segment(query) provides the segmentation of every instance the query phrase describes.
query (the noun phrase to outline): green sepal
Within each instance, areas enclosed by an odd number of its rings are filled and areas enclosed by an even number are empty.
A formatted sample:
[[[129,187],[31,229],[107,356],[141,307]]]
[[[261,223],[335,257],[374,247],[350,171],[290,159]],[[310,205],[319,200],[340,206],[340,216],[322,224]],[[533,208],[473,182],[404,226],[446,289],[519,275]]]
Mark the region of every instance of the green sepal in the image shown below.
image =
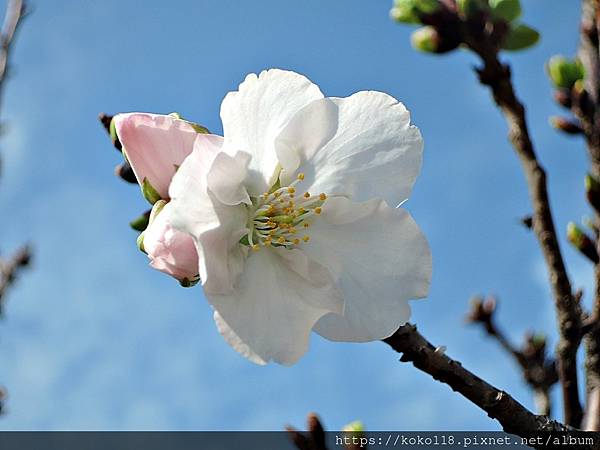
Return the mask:
[[[142,184],[141,188],[144,198],[153,206],[157,201],[161,200],[161,196],[158,193],[150,183],[147,178],[144,178]]]
[[[556,55],[551,57],[546,66],[549,77],[555,87],[569,89],[573,87],[579,80],[583,80],[585,76],[585,70],[582,63],[579,59],[570,60],[562,55]]]
[[[119,143],[119,139],[117,135],[115,122],[114,117],[113,117],[110,122],[109,127],[109,134],[113,145],[117,146],[117,143]]]
[[[421,23],[420,15],[430,15],[435,13],[441,9],[442,5],[438,0],[396,0],[390,12],[390,17],[394,20],[401,23],[416,24]]]
[[[144,232],[143,232],[137,237],[136,242],[138,249],[144,253],[146,253],[144,246]]]
[[[210,132],[207,128],[199,124],[193,122],[187,121],[186,122],[190,124],[195,131],[200,134],[209,134]]]
[[[166,200],[160,199],[153,205],[149,217],[149,223],[151,223],[155,220],[158,215],[166,205],[168,203]]]
[[[432,14],[440,10],[442,6],[438,0],[413,0],[415,8],[419,13],[424,14]]]
[[[430,26],[419,28],[419,29],[413,32],[411,36],[411,43],[415,49],[423,52],[432,53],[436,53],[439,45],[439,37],[438,33],[434,28]]]
[[[540,40],[540,35],[538,31],[522,23],[515,24],[512,24],[502,44],[502,49],[510,51],[517,51],[526,49],[536,44]]]
[[[390,17],[395,21],[401,23],[412,24],[416,24],[420,23],[419,18],[413,3],[409,0],[403,2],[396,2],[396,4],[390,11]]]
[[[522,12],[520,0],[489,0],[489,4],[491,11],[492,17],[499,20],[503,20],[509,23],[517,19],[521,16]]]
[[[573,222],[569,222],[567,228],[567,239],[577,250],[595,264],[598,264],[599,258],[594,241],[582,230]]]
[[[177,112],[173,112],[169,114],[168,115],[176,119],[181,120],[189,124],[197,133],[202,134],[210,134],[209,130],[205,127],[201,125],[183,118],[183,116],[179,113]]]
[[[457,7],[459,12],[466,18],[470,18],[479,13],[483,11],[489,10],[489,6],[486,0],[457,0]]]
[[[345,425],[342,429],[342,431],[348,433],[364,433],[365,431],[365,427],[362,421],[358,420],[357,420]]]
[[[135,230],[140,232],[144,231],[147,227],[149,223],[150,215],[150,211],[148,211],[133,220],[129,223],[130,227]]]
[[[596,177],[591,174],[586,174],[584,181],[585,189],[587,198],[592,207],[600,214],[600,181]]]
[[[531,338],[531,342],[537,349],[541,349],[545,348],[547,340],[546,335],[542,333],[535,333]]]

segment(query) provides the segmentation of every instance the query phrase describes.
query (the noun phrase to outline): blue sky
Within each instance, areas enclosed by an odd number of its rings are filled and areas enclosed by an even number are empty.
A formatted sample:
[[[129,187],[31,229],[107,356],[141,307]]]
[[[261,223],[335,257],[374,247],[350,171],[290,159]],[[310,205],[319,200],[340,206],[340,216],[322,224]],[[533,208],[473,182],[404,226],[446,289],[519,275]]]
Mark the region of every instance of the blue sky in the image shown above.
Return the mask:
[[[395,24],[387,18],[391,1],[383,0],[268,0],[249,2],[226,0],[145,0],[58,0],[33,2],[34,12],[24,24],[14,49],[12,73],[2,111],[7,130],[0,142],[4,170],[0,180],[1,250],[5,254],[27,239],[35,245],[35,266],[11,293],[5,322],[0,323],[0,381],[10,392],[7,415],[0,420],[1,430],[146,430],[278,430],[288,423],[302,426],[307,412],[317,411],[331,430],[360,418],[370,430],[498,429],[482,411],[412,367],[398,362],[398,356],[382,343],[358,344],[331,343],[313,335],[309,353],[293,368],[253,366],[228,347],[217,332],[201,289],[180,289],[175,281],[150,269],[126,223],[146,207],[137,189],[118,180],[111,174],[119,159],[98,123],[97,113],[139,110],[164,113],[175,111],[220,133],[219,106],[224,95],[238,86],[247,73],[276,66],[301,72],[318,84],[326,95],[346,96],[363,89],[386,91],[407,104],[426,141],[424,168],[407,206],[428,237],[433,251],[434,273],[430,298],[414,303],[413,318],[425,335],[470,369],[532,408],[531,397],[511,361],[477,329],[462,324],[469,297],[478,293],[494,293],[501,299],[499,314],[511,337],[518,340],[527,328],[549,332],[555,345],[554,316],[543,263],[534,238],[517,223],[530,209],[518,162],[507,142],[503,120],[470,70],[476,59],[461,50],[440,58],[419,54],[409,47],[410,28]],[[556,112],[542,65],[554,53],[572,54],[576,49],[577,9],[559,0],[524,0],[525,19],[542,31],[543,41],[535,49],[507,57],[514,67],[518,91],[528,105],[533,136],[541,159],[549,170],[550,190],[559,231],[588,212],[582,190],[586,161],[582,143],[559,135],[547,125],[547,118]],[[562,242],[575,285],[591,290],[591,267]]]

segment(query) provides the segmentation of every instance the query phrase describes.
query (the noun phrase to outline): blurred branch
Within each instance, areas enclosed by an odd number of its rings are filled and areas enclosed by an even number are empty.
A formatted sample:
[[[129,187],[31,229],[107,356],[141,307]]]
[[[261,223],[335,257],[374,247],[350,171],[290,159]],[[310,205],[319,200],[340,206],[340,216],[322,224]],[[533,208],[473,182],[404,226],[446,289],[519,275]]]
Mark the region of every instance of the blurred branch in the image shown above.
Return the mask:
[[[550,417],[552,408],[550,394],[550,389],[558,380],[555,362],[546,356],[546,341],[544,337],[528,333],[525,337],[525,341],[522,349],[517,349],[506,337],[496,324],[494,318],[497,302],[493,297],[486,300],[478,297],[471,301],[471,310],[466,318],[468,322],[480,324],[489,336],[496,339],[506,352],[510,354],[521,368],[524,379],[534,392],[534,397],[538,413]]]
[[[327,450],[325,439],[325,431],[317,415],[312,413],[307,416],[307,427],[308,431],[306,433],[302,433],[290,426],[286,427],[286,429],[294,445],[300,450]]]
[[[15,282],[21,269],[25,268],[30,264],[31,258],[31,252],[29,247],[25,246],[20,249],[13,255],[8,260],[0,259],[0,315],[2,315],[4,310],[6,292]]]
[[[459,362],[447,356],[441,348],[436,348],[419,333],[415,325],[407,324],[398,329],[395,333],[384,341],[402,355],[400,362],[412,362],[415,367],[431,376],[436,380],[446,384],[453,390],[459,393],[486,412],[488,416],[500,423],[504,431],[524,437],[530,436],[534,433],[553,431],[571,431],[571,428],[550,419],[546,416],[533,414],[508,394],[499,390],[463,367]]]
[[[505,117],[509,128],[509,138],[520,160],[527,181],[534,214],[532,224],[546,262],[555,303],[560,338],[557,347],[558,374],[561,381],[564,401],[564,414],[566,423],[573,426],[579,426],[582,416],[582,407],[579,399],[576,354],[581,341],[580,325],[581,313],[579,305],[572,293],[571,286],[558,242],[548,195],[545,171],[539,162],[530,136],[525,113],[525,108],[515,94],[509,66],[500,62],[498,58],[499,49],[492,39],[485,39],[485,34],[467,31],[464,38],[465,44],[481,58],[482,66],[476,69],[481,83],[491,89],[495,102]]]
[[[26,3],[22,0],[9,0],[6,9],[4,20],[0,34],[0,104],[1,102],[4,85],[4,81],[7,75],[9,67],[9,55],[14,36],[25,15],[26,9]]]
[[[24,0],[9,0],[7,4],[4,20],[0,33],[0,101],[2,96],[5,81],[9,65],[8,63],[11,46],[17,29],[25,15],[26,6]],[[0,259],[0,315],[4,305],[6,292],[10,286],[14,283],[20,270],[29,265],[31,258],[31,253],[29,247],[25,246],[19,250],[8,260]]]
[[[15,35],[20,24],[25,16],[26,8],[25,0],[8,0],[5,13],[4,21],[0,30],[0,104],[1,106],[5,85],[5,81],[9,72],[9,58]],[[0,316],[3,313],[6,300],[6,294],[9,288],[13,285],[21,270],[29,265],[31,260],[31,252],[29,246],[24,246],[16,252],[8,259],[0,258]],[[0,413],[3,412],[6,393],[4,389],[0,387]]]

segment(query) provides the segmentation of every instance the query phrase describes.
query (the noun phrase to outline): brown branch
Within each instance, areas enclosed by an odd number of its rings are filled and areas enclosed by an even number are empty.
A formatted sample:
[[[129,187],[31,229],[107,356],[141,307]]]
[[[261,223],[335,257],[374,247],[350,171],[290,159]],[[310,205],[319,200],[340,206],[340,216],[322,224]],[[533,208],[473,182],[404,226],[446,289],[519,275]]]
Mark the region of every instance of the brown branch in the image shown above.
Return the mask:
[[[497,420],[501,425],[504,431],[524,437],[528,437],[535,433],[554,431],[570,431],[570,428],[545,416],[533,414],[508,394],[496,388],[466,369],[457,361],[447,356],[440,348],[436,348],[422,336],[413,324],[406,324],[398,329],[395,333],[384,341],[402,355],[400,362],[412,362],[415,367],[431,376],[436,380],[446,384],[453,390],[459,393],[486,412],[490,418]]]
[[[0,315],[3,314],[6,292],[15,282],[21,269],[27,267],[31,261],[31,253],[29,247],[25,246],[17,251],[12,257],[7,260],[0,259]]]
[[[596,180],[600,180],[600,80],[599,25],[600,3],[596,0],[583,0],[578,55],[585,69],[584,89],[575,88],[570,92],[571,100],[569,105],[573,113],[580,121],[585,138],[590,159],[590,168],[591,176]],[[596,263],[595,268],[595,291],[591,314],[586,319],[583,324],[584,341],[586,354],[585,358],[586,378],[586,414],[583,426],[586,430],[600,430],[600,410],[599,406],[600,384],[600,327],[598,323],[600,319],[600,264]],[[595,226],[600,227],[600,213],[594,192],[588,192],[588,198],[595,212]],[[596,250],[600,250],[600,237],[596,236]]]
[[[523,348],[519,349],[512,344],[497,325],[494,318],[497,302],[495,298],[491,297],[485,300],[478,298],[473,299],[471,303],[471,309],[467,317],[468,322],[480,324],[489,336],[497,340],[503,349],[510,354],[520,367],[524,380],[533,389],[535,404],[539,413],[550,417],[552,408],[550,396],[550,389],[558,380],[555,362],[546,356],[546,344],[545,339],[541,339],[530,333],[525,336],[525,342]]]
[[[517,98],[512,84],[510,68],[498,60],[498,47],[484,38],[466,33],[465,44],[481,58],[482,66],[477,71],[481,83],[491,89],[495,102],[505,117],[509,128],[509,138],[520,160],[527,182],[533,209],[533,228],[538,240],[547,266],[556,309],[559,332],[559,341],[556,349],[559,376],[563,391],[565,421],[571,426],[579,426],[582,416],[582,409],[578,392],[578,380],[576,354],[581,341],[580,327],[581,315],[579,304],[575,301],[559,245],[549,201],[545,171],[538,160],[530,137],[523,104]]]

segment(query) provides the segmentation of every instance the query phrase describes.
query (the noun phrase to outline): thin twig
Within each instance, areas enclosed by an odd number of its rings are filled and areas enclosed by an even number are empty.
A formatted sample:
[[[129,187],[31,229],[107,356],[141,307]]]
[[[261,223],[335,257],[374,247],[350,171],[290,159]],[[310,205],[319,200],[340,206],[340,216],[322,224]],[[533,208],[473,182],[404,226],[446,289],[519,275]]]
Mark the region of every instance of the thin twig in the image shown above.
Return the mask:
[[[29,247],[25,246],[20,249],[11,257],[7,260],[0,259],[0,315],[2,315],[4,308],[6,292],[15,282],[21,269],[25,268],[30,264],[31,258],[31,252]]]
[[[504,431],[524,437],[529,437],[534,433],[553,431],[571,431],[572,429],[545,416],[532,413],[508,394],[496,388],[466,369],[457,361],[448,357],[442,349],[435,347],[418,332],[416,326],[407,324],[398,329],[395,333],[384,341],[402,355],[400,362],[412,362],[416,368],[428,374],[437,380],[448,385],[451,389],[459,393],[486,412],[488,416],[500,423]]]
[[[558,380],[555,362],[546,355],[546,341],[530,333],[526,334],[523,348],[519,349],[511,343],[495,322],[495,314],[497,302],[495,298],[491,297],[485,300],[478,298],[471,300],[471,309],[467,317],[468,322],[481,324],[488,335],[496,340],[506,352],[512,356],[521,369],[524,380],[533,390],[536,407],[539,414],[550,416],[552,408],[550,393],[550,389]]]
[[[539,242],[548,270],[556,309],[559,332],[559,341],[556,350],[559,376],[561,381],[564,403],[564,416],[567,424],[578,427],[582,417],[582,409],[578,394],[577,350],[581,342],[580,324],[581,318],[580,306],[574,298],[559,245],[549,201],[545,171],[538,160],[530,137],[525,114],[525,108],[516,96],[512,82],[510,68],[499,61],[497,47],[483,39],[467,35],[464,42],[482,59],[482,66],[477,71],[481,83],[491,89],[495,101],[505,117],[509,128],[509,138],[520,160],[527,181],[533,209],[533,229]]]

